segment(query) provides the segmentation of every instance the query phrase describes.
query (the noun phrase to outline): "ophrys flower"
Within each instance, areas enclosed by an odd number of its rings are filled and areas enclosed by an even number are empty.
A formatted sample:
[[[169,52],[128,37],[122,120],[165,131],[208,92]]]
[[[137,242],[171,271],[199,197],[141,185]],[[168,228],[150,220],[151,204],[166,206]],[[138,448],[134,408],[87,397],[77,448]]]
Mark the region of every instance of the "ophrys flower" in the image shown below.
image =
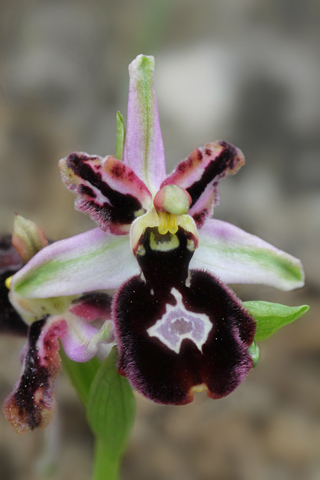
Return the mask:
[[[68,188],[77,195],[76,208],[90,215],[99,224],[98,228],[44,248],[12,278],[11,300],[21,314],[36,321],[39,315],[36,305],[45,305],[50,314],[51,299],[84,294],[94,291],[116,289],[111,316],[115,329],[119,352],[118,369],[136,389],[155,402],[181,404],[192,401],[193,391],[206,389],[210,397],[217,398],[226,395],[236,388],[254,364],[249,349],[253,341],[257,324],[225,283],[260,283],[288,290],[303,285],[303,273],[300,261],[245,231],[222,221],[212,219],[213,208],[218,202],[217,186],[220,179],[236,172],[244,163],[244,157],[240,150],[226,142],[212,142],[195,150],[166,177],[164,151],[153,84],[154,58],[140,55],[129,65],[130,83],[126,134],[119,137],[124,138],[123,158],[93,156],[77,151],[60,161],[62,178]],[[122,145],[117,150],[122,157]]]

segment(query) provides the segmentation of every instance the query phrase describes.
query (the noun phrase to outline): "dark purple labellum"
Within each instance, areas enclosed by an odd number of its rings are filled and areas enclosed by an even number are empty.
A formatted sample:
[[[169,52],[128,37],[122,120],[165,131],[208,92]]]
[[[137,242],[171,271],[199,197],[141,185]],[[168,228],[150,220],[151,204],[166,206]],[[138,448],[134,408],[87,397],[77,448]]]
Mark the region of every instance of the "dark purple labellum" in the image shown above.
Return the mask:
[[[187,270],[192,254],[187,247],[186,233],[180,227],[177,236],[179,241],[177,247],[167,251],[153,250],[151,237],[155,229],[147,229],[141,242],[143,255],[136,256],[142,269],[142,275],[134,277],[121,288],[116,297],[114,305],[114,316],[120,354],[118,368],[120,373],[127,377],[134,388],[153,401],[166,404],[184,404],[193,400],[193,389],[205,388],[211,398],[220,398],[232,392],[242,381],[253,365],[248,349],[253,340],[256,326],[254,321],[231,290],[212,275],[202,271]]]

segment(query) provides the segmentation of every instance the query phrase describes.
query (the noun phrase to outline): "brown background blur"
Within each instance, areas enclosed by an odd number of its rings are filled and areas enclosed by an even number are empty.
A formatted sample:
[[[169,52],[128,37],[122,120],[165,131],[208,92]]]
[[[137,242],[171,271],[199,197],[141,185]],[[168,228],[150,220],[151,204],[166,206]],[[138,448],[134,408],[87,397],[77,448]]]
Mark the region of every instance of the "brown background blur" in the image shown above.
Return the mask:
[[[127,64],[139,53],[156,55],[156,87],[167,161],[170,169],[196,147],[216,139],[223,139],[241,147],[248,162],[238,175],[221,182],[221,205],[215,209],[215,216],[236,224],[302,259],[307,275],[306,288],[296,292],[278,292],[270,288],[244,286],[234,288],[243,300],[262,299],[293,305],[310,303],[313,309],[304,319],[284,329],[274,338],[260,345],[262,352],[260,363],[236,392],[226,399],[214,401],[199,393],[193,404],[183,407],[167,407],[155,405],[139,397],[137,418],[123,466],[122,480],[316,480],[320,478],[320,328],[319,317],[320,255],[320,61],[320,4],[318,0],[156,0],[122,1],[2,0],[0,10],[0,213],[2,233],[10,230],[14,213],[18,212],[40,224],[50,238],[59,239],[94,227],[90,219],[73,211],[73,197],[60,183],[57,161],[75,149],[101,155],[114,154],[115,116],[118,108],[126,115],[128,77]],[[0,416],[0,479],[5,480],[30,480],[50,478],[66,480],[85,480],[90,478],[92,438],[84,420],[84,412],[66,378],[61,374],[58,383],[59,408],[54,432],[30,434],[23,438],[18,437]],[[0,338],[0,401],[5,398],[19,374],[18,354],[23,342],[17,339]],[[51,477],[45,475],[43,467],[57,455],[60,470]]]

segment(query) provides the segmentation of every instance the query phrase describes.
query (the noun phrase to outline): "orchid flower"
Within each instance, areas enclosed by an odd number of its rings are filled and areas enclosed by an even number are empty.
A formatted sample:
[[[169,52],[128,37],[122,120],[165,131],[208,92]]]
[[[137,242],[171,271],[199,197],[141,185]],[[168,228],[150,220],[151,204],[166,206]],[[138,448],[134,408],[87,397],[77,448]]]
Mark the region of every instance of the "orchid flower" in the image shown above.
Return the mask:
[[[167,176],[163,144],[154,89],[154,58],[140,55],[129,66],[130,82],[126,133],[121,118],[118,114],[116,156],[102,157],[75,151],[59,163],[63,182],[76,196],[75,208],[90,215],[99,227],[68,239],[56,242],[43,248],[14,275],[11,282],[10,299],[17,311],[30,325],[29,353],[37,341],[44,345],[49,337],[53,343],[54,356],[57,350],[56,338],[60,337],[68,355],[77,361],[85,361],[96,353],[98,344],[107,340],[106,325],[92,336],[92,315],[83,315],[81,304],[94,292],[115,292],[110,313],[106,307],[95,317],[112,319],[118,349],[118,371],[129,380],[131,386],[148,398],[158,403],[181,405],[192,401],[194,391],[206,390],[210,397],[219,398],[229,394],[238,386],[254,365],[253,351],[257,322],[226,284],[239,283],[264,284],[287,290],[302,286],[304,282],[302,266],[299,260],[253,235],[223,221],[211,218],[218,201],[218,181],[229,174],[235,174],[245,162],[242,152],[226,142],[216,141],[196,149]],[[76,333],[79,329],[88,338],[94,338],[94,348],[91,341],[80,342],[81,354],[73,354],[77,347]],[[46,369],[47,380],[53,376]]]
[[[22,298],[15,311],[9,302],[6,284],[11,275],[18,271],[40,250],[48,245],[47,239],[41,229],[35,223],[16,215],[12,239],[8,235],[0,239],[0,333],[29,337],[22,351],[22,372],[13,392],[7,399],[4,405],[4,413],[18,434],[22,434],[39,427],[45,427],[51,420],[55,405],[54,381],[60,370],[60,363],[58,338],[61,338],[65,351],[70,359],[80,362],[88,361],[96,355],[100,343],[103,343],[108,352],[113,345],[114,340],[110,318],[111,297],[103,292],[92,292],[85,294],[47,300],[46,304],[40,301],[33,302],[31,310],[24,310]]]

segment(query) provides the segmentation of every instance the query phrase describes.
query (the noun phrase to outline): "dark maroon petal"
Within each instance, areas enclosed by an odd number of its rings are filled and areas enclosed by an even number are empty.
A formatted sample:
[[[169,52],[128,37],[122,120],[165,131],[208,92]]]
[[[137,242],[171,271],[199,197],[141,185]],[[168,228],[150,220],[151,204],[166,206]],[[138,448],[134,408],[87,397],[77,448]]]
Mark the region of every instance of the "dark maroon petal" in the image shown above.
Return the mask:
[[[6,279],[18,271],[23,265],[22,259],[13,247],[11,241],[11,235],[0,237],[0,334],[9,334],[25,336],[27,335],[28,327],[14,309],[9,301],[8,296],[9,291],[5,284]]]
[[[244,156],[241,151],[229,143],[222,141],[207,144],[204,148],[197,148],[191,153],[187,159],[179,163],[175,171],[168,176],[162,184],[161,187],[172,184],[178,185],[184,189],[190,194],[192,201],[189,213],[194,219],[199,229],[202,226],[205,219],[212,214],[213,208],[218,202],[219,198],[217,189],[219,180],[227,175],[236,173],[245,162]]]
[[[187,233],[179,227],[175,241],[170,240],[164,245],[154,241],[155,229],[147,229],[137,251],[137,259],[142,269],[142,274],[131,279],[118,291],[114,303],[114,320],[119,349],[119,372],[128,378],[133,387],[149,398],[156,402],[168,404],[185,404],[193,399],[193,388],[204,385],[210,397],[219,398],[231,393],[242,381],[253,365],[248,349],[253,340],[256,326],[254,321],[231,290],[210,274],[202,271],[189,271],[188,267],[192,254],[188,249]],[[166,251],[168,245],[177,246]]]
[[[30,326],[27,347],[27,352],[23,364],[22,373],[20,379],[13,392],[6,400],[4,406],[4,412],[8,420],[18,434],[23,434],[30,430],[46,426],[51,420],[55,404],[54,381],[60,369],[59,345],[58,338],[64,335],[67,329],[66,322],[62,319],[55,321],[45,318],[35,322]]]
[[[59,164],[63,180],[67,187],[77,195],[75,206],[79,210],[89,214],[93,220],[97,222],[101,229],[118,235],[128,233],[132,221],[138,216],[146,212],[152,201],[151,193],[129,166],[111,156],[104,158],[97,156],[90,156],[84,153],[72,153],[66,159],[62,159]]]

